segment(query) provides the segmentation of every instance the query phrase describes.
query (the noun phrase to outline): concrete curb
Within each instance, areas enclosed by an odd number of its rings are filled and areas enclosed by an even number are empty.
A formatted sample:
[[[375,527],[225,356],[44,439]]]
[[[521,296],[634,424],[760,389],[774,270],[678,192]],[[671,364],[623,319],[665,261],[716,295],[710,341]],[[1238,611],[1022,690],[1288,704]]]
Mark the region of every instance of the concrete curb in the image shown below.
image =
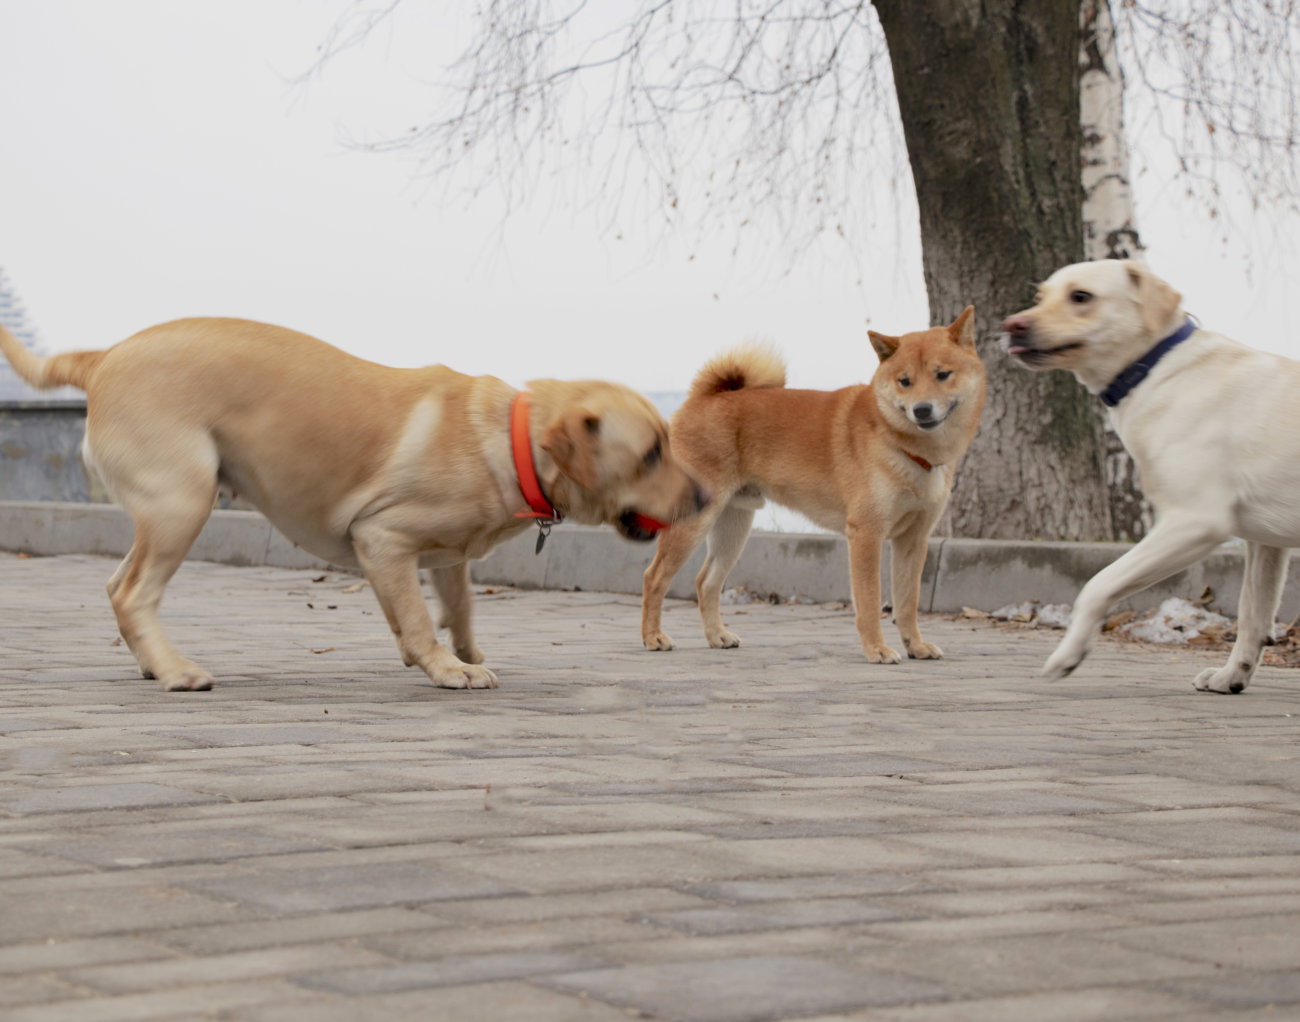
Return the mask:
[[[953,613],[967,607],[990,610],[1027,600],[1070,605],[1086,580],[1130,548],[1128,544],[1023,542],[932,538],[922,586],[921,610]],[[472,577],[479,584],[506,584],[523,588],[572,589],[640,594],[642,573],[654,554],[653,544],[628,543],[609,529],[564,525],[555,528],[540,555],[533,554],[537,534],[530,530],[473,564]],[[850,602],[846,541],[838,535],[765,533],[753,534],[727,584],[764,596],[822,602]],[[132,526],[122,510],[112,505],[50,502],[0,502],[0,549],[37,555],[80,554],[124,555],[131,543]],[[228,564],[323,569],[331,566],[292,545],[256,511],[215,511],[191,551],[190,558]],[[1207,587],[1213,591],[1212,607],[1234,616],[1242,580],[1241,548],[1228,545],[1197,564],[1119,605],[1124,608],[1147,610],[1170,596],[1199,597]],[[704,555],[698,549],[669,590],[672,597],[694,598],[693,578]],[[1300,581],[1289,579],[1278,616],[1287,621],[1300,612]],[[884,572],[888,580],[888,550]]]

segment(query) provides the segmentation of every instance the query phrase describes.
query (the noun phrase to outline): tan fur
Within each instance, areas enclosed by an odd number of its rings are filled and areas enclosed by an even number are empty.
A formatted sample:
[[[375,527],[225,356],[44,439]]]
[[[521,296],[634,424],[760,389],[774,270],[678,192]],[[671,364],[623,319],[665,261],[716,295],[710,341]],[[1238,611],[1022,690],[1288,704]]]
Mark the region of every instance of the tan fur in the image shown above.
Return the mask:
[[[895,337],[871,334],[882,362],[871,383],[830,392],[784,389],[784,368],[768,348],[739,348],[710,362],[695,379],[690,396],[671,421],[671,436],[679,458],[714,492],[714,501],[704,513],[661,534],[656,557],[644,575],[642,640],[652,651],[674,648],[661,626],[662,603],[671,580],[707,533],[708,554],[696,582],[706,639],[713,648],[737,647],[739,638],[723,626],[718,601],[726,578],[741,553],[762,495],[803,513],[820,525],[847,534],[858,631],[869,661],[895,664],[902,658],[886,644],[880,624],[882,543],[888,538],[893,548],[892,598],[899,631],[909,657],[936,658],[943,653],[922,639],[917,622],[919,587],[929,536],[950,494],[955,466],[975,434],[984,400],[985,375],[974,345],[973,309],[968,308],[951,325]],[[943,417],[942,424],[927,432],[908,413],[928,403]],[[908,453],[933,465],[927,472]]]
[[[696,374],[688,393],[688,400],[733,390],[784,387],[786,382],[786,367],[779,353],[768,343],[752,342],[729,350],[713,358]]]
[[[1300,362],[1248,347],[1200,327],[1170,351],[1109,412],[1111,422],[1136,463],[1143,489],[1155,511],[1155,524],[1142,541],[1090,580],[1079,593],[1065,636],[1044,666],[1044,675],[1057,679],[1076,669],[1088,655],[1110,605],[1188,567],[1234,535],[1247,541],[1236,641],[1226,666],[1204,670],[1193,680],[1196,689],[1224,693],[1244,691],[1256,671],[1278,607],[1291,547],[1300,546],[1300,465],[1295,442],[1300,433]],[[1179,293],[1140,262],[1101,260],[1064,266],[1040,285],[1035,305],[1004,320],[1011,353],[1032,369],[1069,369],[1093,393],[1103,394],[1114,379],[1187,321]]]
[[[493,376],[469,377],[444,367],[396,369],[364,361],[299,332],[235,319],[186,319],[150,328],[105,351],[39,358],[0,327],[0,348],[22,377],[40,388],[71,384],[88,391],[86,457],[136,524],[133,547],[107,586],[120,629],[146,677],[155,677],[168,689],[208,688],[212,675],[180,655],[163,633],[156,614],[162,591],[207,519],[220,483],[252,502],[295,543],[325,560],[365,570],[407,663],[419,666],[436,684],[448,687],[495,687],[496,681],[472,637],[467,562],[534,523],[514,514],[526,509],[513,466],[508,413],[515,390]],[[633,511],[667,523],[696,512],[705,499],[698,485],[672,458],[666,426],[649,401],[625,387],[601,381],[532,381],[530,431],[539,480],[553,505],[576,522],[613,524],[631,538],[647,538],[631,518]],[[456,655],[439,644],[418,583],[418,568],[431,568]]]

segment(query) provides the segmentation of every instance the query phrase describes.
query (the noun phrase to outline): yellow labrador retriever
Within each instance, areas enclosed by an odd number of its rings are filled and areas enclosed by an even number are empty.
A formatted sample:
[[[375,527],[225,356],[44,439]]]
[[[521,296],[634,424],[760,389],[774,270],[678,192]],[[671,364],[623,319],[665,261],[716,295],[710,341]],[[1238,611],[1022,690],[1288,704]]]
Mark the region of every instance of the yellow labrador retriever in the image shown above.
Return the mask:
[[[1010,353],[1032,369],[1069,369],[1110,407],[1111,421],[1138,466],[1144,490],[1157,514],[1155,526],[1139,544],[1090,580],[1079,594],[1067,632],[1043,669],[1053,679],[1068,675],[1086,658],[1109,605],[1193,564],[1232,535],[1246,540],[1246,557],[1236,642],[1225,667],[1203,671],[1194,681],[1196,689],[1225,693],[1242,692],[1253,676],[1280,600],[1290,547],[1300,544],[1300,463],[1296,443],[1300,433],[1300,363],[1247,347],[1196,325],[1183,310],[1180,294],[1138,262],[1109,260],[1066,266],[1041,285],[1035,305],[1004,320]]]
[[[610,523],[630,539],[649,540],[674,519],[695,513],[707,501],[698,484],[672,459],[665,422],[643,396],[611,382],[537,380],[523,393],[490,376],[469,377],[442,366],[399,370],[355,358],[314,338],[281,327],[235,319],[183,319],[147,329],[110,349],[38,357],[0,327],[0,348],[20,375],[37,388],[70,384],[88,392],[88,419],[83,454],[134,521],[134,544],[107,586],[120,631],[145,677],[154,677],[168,690],[207,689],[213,676],[178,652],[162,630],[156,611],[164,589],[209,516],[219,485],[225,484],[253,503],[293,542],[328,561],[365,570],[406,662],[421,668],[438,687],[495,688],[471,631],[468,563],[520,530],[566,517],[589,524]],[[430,568],[455,653],[440,645],[418,582],[418,568]]]

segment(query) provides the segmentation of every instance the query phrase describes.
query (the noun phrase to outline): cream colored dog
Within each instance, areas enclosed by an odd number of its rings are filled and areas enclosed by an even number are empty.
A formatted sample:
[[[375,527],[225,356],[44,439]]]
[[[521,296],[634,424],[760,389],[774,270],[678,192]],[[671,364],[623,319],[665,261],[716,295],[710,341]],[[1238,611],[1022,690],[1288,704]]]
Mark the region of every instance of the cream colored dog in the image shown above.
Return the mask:
[[[225,484],[253,503],[294,543],[330,562],[365,570],[407,664],[418,666],[440,687],[496,687],[471,631],[468,563],[540,518],[612,524],[631,539],[649,539],[673,519],[695,513],[707,499],[671,456],[666,425],[647,399],[615,383],[541,380],[530,383],[531,413],[519,418],[517,456],[512,456],[512,409],[518,392],[493,376],[468,377],[441,366],[404,370],[363,361],[308,336],[284,328],[235,319],[185,319],[150,328],[107,350],[37,357],[0,327],[0,349],[23,378],[38,388],[71,384],[88,392],[88,418],[83,454],[135,522],[134,544],[107,586],[121,633],[144,674],[171,690],[210,688],[213,676],[180,654],[164,634],[156,612],[164,588],[208,518],[219,485]],[[418,568],[430,568],[455,653],[440,645],[418,582]]]
[[[1068,369],[1110,406],[1113,425],[1137,464],[1144,489],[1156,512],[1155,526],[1140,543],[1089,581],[1078,596],[1067,633],[1044,667],[1044,674],[1057,679],[1072,672],[1088,654],[1111,604],[1191,565],[1233,535],[1246,540],[1245,570],[1239,608],[1238,636],[1227,665],[1197,675],[1195,688],[1222,693],[1240,693],[1251,681],[1279,603],[1289,552],[1300,540],[1300,363],[1250,348],[1195,325],[1182,309],[1180,294],[1137,262],[1109,260],[1065,266],[1040,286],[1036,305],[1003,321],[1011,354],[1033,369]]]

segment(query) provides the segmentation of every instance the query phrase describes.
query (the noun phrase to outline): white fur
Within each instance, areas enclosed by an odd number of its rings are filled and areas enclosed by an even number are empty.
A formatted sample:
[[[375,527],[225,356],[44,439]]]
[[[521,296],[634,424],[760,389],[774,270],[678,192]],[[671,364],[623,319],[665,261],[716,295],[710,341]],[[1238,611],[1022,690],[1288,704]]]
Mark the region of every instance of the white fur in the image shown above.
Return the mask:
[[[1140,543],[1089,581],[1078,596],[1069,629],[1043,669],[1046,676],[1060,679],[1085,660],[1110,605],[1195,563],[1232,536],[1243,538],[1247,545],[1236,642],[1225,667],[1204,671],[1193,680],[1197,689],[1225,693],[1242,691],[1252,679],[1279,603],[1290,547],[1300,545],[1300,363],[1248,347],[1202,328],[1172,350],[1111,412],[1115,429],[1136,461],[1144,490],[1156,512],[1155,526]],[[1038,305],[1005,321],[1012,334],[1012,352],[1080,344],[1037,368],[1069,368],[1092,391],[1100,393],[1118,371],[1135,360],[1186,319],[1178,294],[1136,262],[1102,261],[1064,267],[1041,286]],[[1092,296],[1084,303],[1069,300],[1079,290]]]

